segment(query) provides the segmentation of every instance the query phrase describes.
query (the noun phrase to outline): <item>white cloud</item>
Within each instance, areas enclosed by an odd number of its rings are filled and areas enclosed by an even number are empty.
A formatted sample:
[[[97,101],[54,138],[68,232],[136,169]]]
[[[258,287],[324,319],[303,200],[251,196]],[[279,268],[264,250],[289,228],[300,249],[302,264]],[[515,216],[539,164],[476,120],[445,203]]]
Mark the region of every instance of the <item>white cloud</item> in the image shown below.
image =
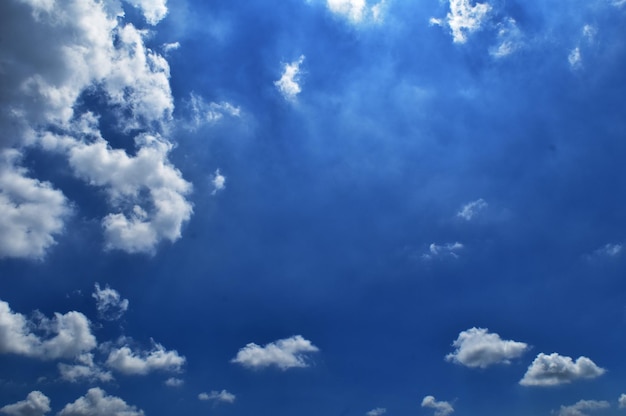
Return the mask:
[[[223,101],[218,103],[214,102],[208,103],[200,96],[191,92],[189,99],[186,104],[191,117],[191,120],[185,127],[190,130],[195,130],[206,124],[213,124],[221,120],[226,116],[235,117],[241,117],[241,108],[234,105],[228,102]]]
[[[60,416],[109,416],[113,415],[126,416],[143,416],[144,412],[133,406],[128,405],[125,401],[117,397],[107,395],[105,391],[97,387],[89,389],[85,396],[81,397],[74,402],[66,405],[58,414]]]
[[[618,400],[618,405],[620,409],[625,408],[626,408],[626,394],[621,394]]]
[[[160,344],[155,344],[151,351],[146,351],[134,352],[127,346],[113,349],[109,354],[106,363],[107,366],[121,373],[128,375],[145,375],[154,371],[180,372],[186,361],[186,357],[179,355],[176,350],[168,351]]]
[[[464,245],[458,242],[453,243],[448,243],[441,245],[435,243],[431,243],[429,247],[429,251],[421,255],[424,260],[430,260],[439,257],[448,257],[459,258],[458,251],[464,248]]]
[[[572,50],[568,56],[568,61],[572,69],[577,69],[581,67],[582,65],[582,59],[581,52],[579,47],[577,47]]]
[[[104,370],[94,363],[93,354],[89,353],[85,353],[78,356],[75,364],[71,364],[59,363],[58,366],[59,371],[63,380],[74,383],[85,380],[93,382],[108,382],[113,380],[112,374],[108,371]]]
[[[610,403],[606,401],[586,400],[581,400],[573,405],[567,406],[561,406],[557,416],[586,416],[588,415],[587,411],[599,410],[604,409],[610,408]]]
[[[304,62],[305,56],[301,55],[298,60],[284,65],[283,73],[280,79],[274,82],[274,84],[278,89],[286,100],[295,100],[296,96],[301,92],[300,79],[300,65]]]
[[[344,15],[353,21],[358,22],[363,19],[366,8],[366,0],[327,0],[327,5],[330,10],[334,13]]]
[[[73,311],[63,314],[55,313],[54,318],[50,319],[38,314],[37,319],[33,321],[27,320],[23,315],[12,311],[7,302],[0,301],[0,353],[10,353],[47,360],[61,358],[71,358],[95,348],[97,344],[96,340],[91,332],[89,320],[81,313]],[[35,329],[48,336],[43,338],[34,333]]]
[[[0,257],[29,258],[41,259],[49,248],[55,244],[55,236],[60,234],[64,229],[64,222],[71,211],[68,201],[60,190],[53,189],[52,184],[27,177],[27,171],[17,166],[17,162],[21,158],[21,154],[15,150],[0,150]]]
[[[554,353],[547,355],[541,352],[529,367],[523,378],[519,383],[525,386],[551,386],[570,383],[577,380],[584,379],[592,379],[600,376],[605,373],[605,370],[597,366],[593,361],[586,357],[580,357],[574,361],[570,357],[564,356]]]
[[[422,407],[431,408],[435,410],[435,416],[447,416],[454,412],[454,409],[450,403],[443,401],[436,401],[435,397],[429,395],[423,398],[421,405]]]
[[[50,411],[50,399],[41,392],[39,391],[31,391],[25,400],[12,404],[0,408],[0,412],[12,416],[42,416]]]
[[[526,343],[509,340],[502,340],[498,334],[494,333],[489,333],[487,329],[474,327],[460,333],[458,337],[452,344],[455,348],[454,352],[447,355],[445,360],[473,368],[485,368],[491,365],[498,364],[509,364],[511,360],[519,357],[527,351],[529,347]]]
[[[315,352],[320,350],[310,342],[299,335],[269,343],[263,347],[251,342],[239,350],[236,356],[231,362],[243,365],[245,367],[253,369],[258,369],[275,366],[282,370],[286,370],[292,368],[298,368],[309,367],[306,358],[306,353]]]
[[[466,220],[469,221],[477,215],[482,211],[488,207],[487,202],[481,198],[480,199],[470,202],[466,204],[457,212],[457,216]]]
[[[229,403],[233,403],[236,399],[235,395],[225,390],[220,391],[212,391],[209,393],[201,393],[198,395],[198,399],[204,401],[209,401]]]
[[[381,416],[387,412],[386,408],[375,408],[371,410],[367,412],[366,411],[366,416]]]
[[[477,3],[472,6],[469,0],[449,0],[450,11],[447,15],[447,23],[452,32],[453,40],[456,43],[466,43],[468,35],[480,29],[491,8],[488,3]],[[431,24],[437,24],[441,21],[437,19],[430,19]]]
[[[518,28],[517,23],[514,19],[509,17],[502,22],[498,24],[498,45],[490,49],[490,54],[495,58],[502,58],[512,54],[523,46],[523,35],[520,29]]]
[[[179,42],[172,42],[170,43],[166,43],[162,45],[162,48],[165,53],[175,50],[179,49],[181,45]]]
[[[602,247],[595,250],[591,256],[596,258],[601,257],[616,257],[622,254],[623,249],[623,245],[621,244],[608,243]]]
[[[157,24],[159,22],[164,18],[168,11],[166,4],[167,0],[125,0],[130,4],[138,8],[142,11],[147,22],[153,25]]]
[[[95,283],[95,290],[92,296],[96,301],[96,305],[99,318],[110,321],[119,320],[128,309],[129,301],[126,299],[122,299],[120,295],[116,290],[112,289],[107,285],[104,289],[101,289],[98,283]]]
[[[213,190],[210,194],[214,195],[221,191],[225,189],[225,187],[226,177],[220,173],[220,169],[217,169],[212,177],[211,182],[212,188],[213,186]]]
[[[164,383],[166,386],[171,387],[179,387],[183,385],[184,384],[184,380],[178,378],[170,377]]]

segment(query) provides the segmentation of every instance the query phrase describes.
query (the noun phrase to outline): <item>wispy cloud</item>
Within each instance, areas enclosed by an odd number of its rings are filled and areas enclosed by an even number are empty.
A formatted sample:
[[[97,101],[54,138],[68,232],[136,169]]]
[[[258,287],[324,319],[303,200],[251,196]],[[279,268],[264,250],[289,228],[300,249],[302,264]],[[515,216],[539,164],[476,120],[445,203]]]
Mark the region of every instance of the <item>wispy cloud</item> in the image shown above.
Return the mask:
[[[204,401],[212,401],[218,403],[220,402],[225,403],[234,403],[236,399],[235,395],[225,390],[219,391],[212,391],[209,393],[201,393],[198,395],[198,399]]]
[[[95,290],[92,294],[92,296],[96,301],[96,307],[100,318],[108,321],[112,321],[120,319],[128,309],[129,303],[128,299],[123,299],[117,290],[111,289],[108,285],[103,289],[101,289],[98,283],[95,283]]]
[[[570,406],[561,406],[557,416],[587,416],[589,411],[600,410],[610,408],[610,403],[606,401],[586,400],[582,400]]]

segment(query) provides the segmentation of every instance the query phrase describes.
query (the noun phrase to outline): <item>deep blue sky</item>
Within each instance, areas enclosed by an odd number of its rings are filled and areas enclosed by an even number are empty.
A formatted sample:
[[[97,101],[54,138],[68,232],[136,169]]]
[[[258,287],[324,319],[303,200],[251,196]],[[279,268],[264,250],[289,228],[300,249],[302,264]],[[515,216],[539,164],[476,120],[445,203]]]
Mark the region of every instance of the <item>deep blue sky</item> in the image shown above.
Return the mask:
[[[626,4],[622,1],[519,1],[291,0],[287,1],[111,0],[4,0],[0,12],[0,413],[15,415],[71,415],[142,414],[399,416],[404,415],[618,415],[626,412],[624,349],[626,345],[626,193]],[[61,369],[83,367],[73,378]]]

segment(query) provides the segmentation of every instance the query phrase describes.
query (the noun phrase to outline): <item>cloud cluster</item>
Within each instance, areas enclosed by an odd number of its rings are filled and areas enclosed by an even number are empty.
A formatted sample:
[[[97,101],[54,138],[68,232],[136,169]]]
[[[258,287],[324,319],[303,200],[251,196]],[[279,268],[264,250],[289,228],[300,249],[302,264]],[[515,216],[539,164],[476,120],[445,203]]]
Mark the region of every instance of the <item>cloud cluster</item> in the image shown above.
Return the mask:
[[[112,373],[101,368],[102,367],[94,362],[94,355],[91,353],[85,353],[76,357],[74,364],[59,363],[58,366],[59,371],[62,380],[74,383],[83,381],[96,382],[108,382],[114,380]]]
[[[445,360],[473,368],[484,368],[496,364],[508,364],[511,360],[519,357],[527,351],[529,347],[526,343],[509,340],[502,340],[499,335],[495,333],[491,333],[486,329],[476,327],[461,332],[456,340],[452,344],[455,348],[454,352],[447,355]]]
[[[434,409],[435,411],[435,416],[447,416],[454,412],[453,406],[449,403],[445,401],[436,401],[434,396],[429,395],[423,398],[421,405],[422,407]]]
[[[449,6],[450,10],[446,17],[446,22],[451,31],[454,43],[466,43],[468,35],[480,29],[488,14],[492,8],[488,3],[477,3],[473,6],[469,0],[449,0]],[[435,18],[430,18],[431,25],[437,25],[441,26],[445,23],[441,19]]]
[[[134,416],[143,416],[144,412],[138,409],[134,406],[128,405],[123,399],[113,396],[107,395],[105,391],[97,387],[89,389],[87,393],[72,403],[66,405],[58,414],[60,416],[109,416],[113,415]]]
[[[201,393],[198,395],[198,399],[204,401],[213,401],[217,403],[221,402],[233,404],[236,399],[235,395],[225,390],[220,391],[212,391],[209,393]]]
[[[121,295],[116,290],[112,289],[107,285],[104,289],[101,289],[98,283],[95,283],[95,290],[91,296],[96,300],[96,306],[100,319],[111,321],[120,319],[127,310],[129,305],[128,299],[122,299]]]
[[[580,357],[574,362],[571,357],[564,356],[554,353],[548,355],[540,353],[528,368],[523,378],[519,383],[525,386],[553,386],[563,384],[567,384],[580,379],[591,379],[596,378],[605,373],[605,370],[597,366],[593,361],[586,357]]]
[[[606,401],[586,400],[581,400],[573,405],[567,406],[561,406],[557,416],[586,416],[588,415],[587,411],[591,411],[605,409],[610,408],[610,403]]]
[[[304,62],[305,56],[301,55],[298,60],[290,63],[284,64],[283,72],[280,79],[274,82],[274,84],[286,100],[291,101],[295,100],[296,96],[301,92],[300,79],[300,66]]]
[[[279,340],[268,344],[262,347],[254,343],[250,343],[239,350],[236,356],[231,362],[236,363],[248,368],[255,369],[260,369],[272,366],[285,370],[292,368],[297,368],[308,367],[305,354],[319,351],[319,349],[310,342],[299,335],[288,338]]]
[[[134,351],[127,345],[117,348],[111,350],[106,361],[107,366],[125,375],[144,375],[156,371],[180,372],[186,362],[186,358],[180,355],[174,350],[168,351],[162,345],[157,343],[148,351]]]
[[[39,391],[31,391],[25,400],[12,404],[0,408],[0,412],[12,416],[42,416],[50,411],[50,399],[41,392]]]

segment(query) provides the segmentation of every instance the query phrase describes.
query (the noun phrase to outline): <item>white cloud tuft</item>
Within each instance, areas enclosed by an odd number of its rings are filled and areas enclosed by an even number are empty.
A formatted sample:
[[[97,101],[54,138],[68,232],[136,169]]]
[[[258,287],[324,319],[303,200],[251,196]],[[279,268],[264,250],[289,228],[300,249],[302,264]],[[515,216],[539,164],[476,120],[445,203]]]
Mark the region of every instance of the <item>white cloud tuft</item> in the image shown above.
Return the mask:
[[[618,405],[620,409],[626,408],[626,394],[621,394],[618,400]]]
[[[477,3],[472,6],[469,0],[450,0],[450,11],[447,15],[447,22],[452,32],[453,40],[456,43],[466,43],[468,34],[478,31],[492,7],[487,3]]]
[[[233,105],[233,104],[223,101],[219,103],[215,102],[206,103],[202,97],[191,92],[187,105],[191,118],[191,122],[186,125],[186,128],[190,130],[195,130],[206,124],[212,124],[216,123],[224,118],[224,116],[237,117],[241,117],[241,108]]]
[[[160,344],[155,344],[151,351],[146,351],[134,352],[127,346],[114,349],[110,352],[106,362],[107,366],[121,373],[128,375],[145,375],[154,371],[180,372],[186,361],[186,357],[179,355],[176,350],[168,351]]]
[[[161,21],[166,15],[168,11],[166,4],[167,0],[125,0],[130,4],[138,8],[142,11],[147,22],[153,25],[155,25]]]
[[[386,408],[376,408],[366,412],[366,416],[381,416],[387,412]]]
[[[443,401],[436,401],[435,397],[430,395],[423,398],[421,405],[422,407],[431,408],[435,410],[435,416],[447,416],[454,412],[454,409],[450,403]]]
[[[458,242],[453,243],[448,243],[441,245],[435,243],[431,243],[429,247],[429,251],[421,255],[424,260],[431,260],[438,257],[449,257],[458,258],[459,256],[457,252],[464,248],[464,245]]]
[[[567,406],[561,406],[557,416],[587,416],[588,414],[586,411],[600,410],[610,408],[610,403],[606,401],[586,400],[581,400],[573,405]]]
[[[39,391],[31,391],[25,400],[12,404],[0,408],[0,412],[12,416],[42,416],[50,411],[50,399],[41,392]]]
[[[568,56],[568,61],[572,69],[578,69],[583,66],[582,65],[582,59],[581,52],[579,47],[577,47],[572,50]]]
[[[470,202],[466,204],[457,212],[457,216],[465,220],[469,221],[477,215],[482,211],[488,207],[487,202],[481,198],[477,200]]]
[[[263,347],[251,342],[239,350],[236,356],[231,362],[236,363],[248,368],[254,369],[258,369],[275,366],[282,370],[286,370],[292,368],[298,368],[309,367],[306,358],[306,353],[319,351],[319,349],[310,342],[299,335],[269,343]]]
[[[212,188],[213,186],[213,190],[210,194],[215,195],[219,192],[225,189],[225,187],[226,177],[224,176],[220,173],[220,169],[217,169],[212,177],[211,182]]]
[[[301,55],[298,60],[288,64],[285,64],[283,73],[280,79],[274,82],[274,84],[278,89],[286,100],[293,101],[301,91],[300,80],[300,65],[304,62],[305,56]]]
[[[461,332],[456,340],[452,344],[455,348],[454,352],[449,354],[445,357],[447,361],[473,368],[485,368],[491,365],[498,364],[509,364],[512,359],[517,358],[527,351],[529,347],[526,343],[509,340],[502,340],[498,334],[494,333],[489,333],[487,329],[479,328],[473,328]]]
[[[97,387],[89,389],[85,396],[81,397],[74,402],[66,405],[58,414],[60,416],[109,416],[113,415],[126,416],[143,416],[144,412],[133,406],[128,405],[125,401],[117,397],[107,395],[105,391]]]
[[[179,387],[183,385],[184,384],[184,380],[178,378],[170,377],[164,383],[166,386],[171,387]]]
[[[364,16],[366,8],[366,0],[327,0],[327,5],[330,10],[334,13],[344,15],[353,21],[358,22],[362,20]]]
[[[112,374],[108,371],[104,370],[94,363],[93,358],[93,354],[89,353],[79,355],[76,359],[76,364],[71,364],[59,363],[58,366],[59,371],[63,380],[74,383],[85,380],[93,382],[108,382],[113,380]]]
[[[209,393],[201,393],[198,395],[198,399],[204,401],[210,401],[228,403],[233,403],[236,399],[235,395],[225,390],[219,391],[221,392],[216,391],[212,391]]]
[[[107,285],[104,289],[101,289],[98,283],[95,283],[95,290],[92,296],[96,301],[96,305],[99,318],[110,321],[119,320],[128,309],[129,301],[126,299],[122,299],[120,295],[116,290],[112,289]]]
[[[596,378],[605,373],[605,370],[597,366],[593,361],[586,357],[580,357],[574,362],[572,358],[554,353],[547,355],[541,352],[529,367],[519,384],[526,386],[552,386],[571,383],[571,382],[582,379],[591,379]]]

